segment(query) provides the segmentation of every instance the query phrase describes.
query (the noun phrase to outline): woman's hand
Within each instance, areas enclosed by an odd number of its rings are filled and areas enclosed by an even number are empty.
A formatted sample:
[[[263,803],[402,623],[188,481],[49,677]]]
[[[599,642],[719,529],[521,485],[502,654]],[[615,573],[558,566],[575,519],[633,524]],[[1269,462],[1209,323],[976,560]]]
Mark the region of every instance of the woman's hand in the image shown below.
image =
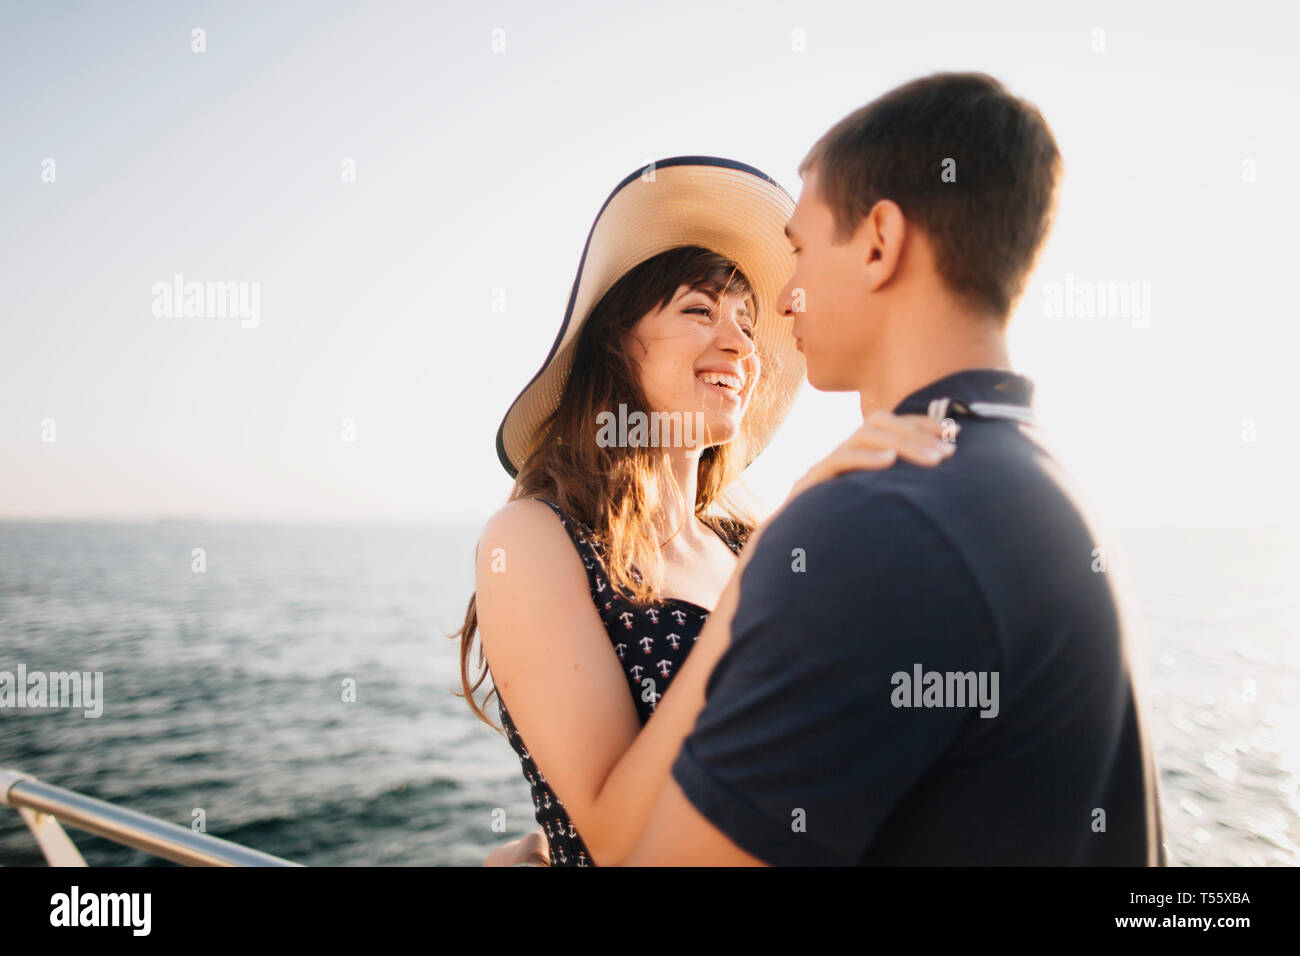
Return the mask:
[[[793,486],[785,501],[761,522],[748,537],[733,577],[737,579],[746,567],[762,534],[794,499],[810,488],[843,473],[856,470],[881,470],[889,467],[900,457],[919,465],[934,466],[950,457],[956,450],[955,439],[961,427],[948,419],[941,423],[921,414],[896,415],[883,409],[869,413],[862,425],[824,459],[814,465]]]
[[[786,504],[813,486],[849,471],[858,470],[876,470],[888,468],[900,457],[917,465],[934,466],[947,459],[956,450],[955,437],[960,427],[950,422],[946,433],[944,424],[925,415],[915,414],[897,415],[880,409],[870,413],[859,428],[824,459],[817,463],[793,486]]]
[[[540,827],[519,839],[512,841],[494,849],[484,861],[483,866],[516,866],[520,865],[543,866],[550,866],[549,845]]]

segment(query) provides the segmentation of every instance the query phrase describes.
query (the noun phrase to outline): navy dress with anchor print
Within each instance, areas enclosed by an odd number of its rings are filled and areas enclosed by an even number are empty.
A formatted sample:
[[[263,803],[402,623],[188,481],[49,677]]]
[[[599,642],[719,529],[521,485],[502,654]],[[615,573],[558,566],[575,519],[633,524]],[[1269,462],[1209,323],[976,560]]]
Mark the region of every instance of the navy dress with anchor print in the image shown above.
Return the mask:
[[[671,597],[650,605],[635,604],[612,588],[605,571],[603,545],[596,538],[590,526],[565,515],[555,502],[538,498],[554,510],[582,558],[589,579],[590,593],[626,676],[641,724],[645,725],[701,631],[711,609]],[[538,823],[548,836],[551,866],[594,866],[590,852],[542,773],[538,769],[498,693],[498,711],[509,742],[519,756],[532,793]],[[742,543],[738,536],[723,541],[738,554]]]

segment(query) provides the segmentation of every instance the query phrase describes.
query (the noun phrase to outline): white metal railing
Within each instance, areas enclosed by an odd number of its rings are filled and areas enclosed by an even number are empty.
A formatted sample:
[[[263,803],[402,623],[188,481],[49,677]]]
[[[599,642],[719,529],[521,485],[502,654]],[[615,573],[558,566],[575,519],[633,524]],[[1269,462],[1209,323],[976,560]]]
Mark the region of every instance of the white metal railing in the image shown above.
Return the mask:
[[[86,866],[84,859],[59,822],[136,849],[187,866],[297,866],[301,865],[204,833],[199,833],[171,823],[43,782],[30,775],[10,770],[0,770],[0,805],[14,807],[24,820],[51,866]]]

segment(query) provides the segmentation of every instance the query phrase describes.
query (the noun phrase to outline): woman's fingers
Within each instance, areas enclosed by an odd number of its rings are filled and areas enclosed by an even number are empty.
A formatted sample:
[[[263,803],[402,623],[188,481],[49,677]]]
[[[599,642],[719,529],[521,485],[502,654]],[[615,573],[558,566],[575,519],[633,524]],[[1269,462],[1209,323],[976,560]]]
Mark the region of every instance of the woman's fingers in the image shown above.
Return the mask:
[[[493,866],[509,867],[514,865],[519,856],[518,850],[520,840],[514,840],[500,846],[491,851],[482,864],[484,867]]]
[[[898,416],[885,412],[871,414],[857,430],[818,467],[832,475],[859,468],[882,467],[881,462],[891,462],[890,454],[919,465],[928,466],[936,465],[955,452],[955,442],[943,440],[944,433],[953,434],[928,416],[914,415]]]
[[[942,457],[932,458],[927,454],[918,454],[907,451],[900,452],[894,449],[846,449],[832,455],[825,463],[829,472],[823,479],[856,470],[878,470],[890,467],[899,457],[926,467],[938,464]]]
[[[814,465],[793,487],[790,499],[815,485],[847,472],[857,470],[878,470],[891,467],[899,458],[921,466],[935,466],[949,457],[957,450],[953,439],[960,427],[951,422],[947,425],[923,415],[896,415],[882,410],[868,415],[863,424],[827,457]]]
[[[885,430],[864,428],[857,432],[836,451],[894,451],[900,456],[919,463],[938,462],[944,452],[943,444],[936,436],[904,435]]]
[[[937,436],[942,434],[943,422],[934,420],[927,415],[912,413],[900,415],[878,409],[867,415],[864,421],[864,425],[873,425],[902,433],[906,433],[910,431],[919,431]]]
[[[550,866],[549,845],[545,838],[539,830],[534,830],[520,840],[520,851],[524,861],[533,865]]]
[[[864,421],[864,427],[873,427],[903,435],[911,434],[937,437],[942,439],[946,433],[953,438],[960,430],[960,425],[950,419],[937,421],[925,415],[915,414],[898,415],[878,410],[869,414]]]
[[[878,430],[903,437],[911,435],[926,439],[937,438],[949,444],[955,441],[961,426],[951,419],[937,421],[925,415],[916,414],[896,415],[884,411],[878,410],[869,414],[865,420],[862,429]]]
[[[496,848],[485,858],[483,866],[515,867],[520,865],[543,866],[550,866],[549,845],[541,829],[530,832],[523,837],[504,844]]]
[[[937,464],[956,447],[953,443],[943,441],[939,435],[905,425],[900,429],[890,428],[873,425],[863,425],[838,450],[867,449],[892,449],[901,457],[919,464]]]

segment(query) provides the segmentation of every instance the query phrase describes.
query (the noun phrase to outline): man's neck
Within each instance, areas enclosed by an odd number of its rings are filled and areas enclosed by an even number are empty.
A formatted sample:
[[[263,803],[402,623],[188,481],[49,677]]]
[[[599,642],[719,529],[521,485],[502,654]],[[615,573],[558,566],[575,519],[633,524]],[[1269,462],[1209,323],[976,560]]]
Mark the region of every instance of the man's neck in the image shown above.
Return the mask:
[[[984,368],[1012,370],[1003,329],[1000,325],[956,310],[948,314],[934,315],[926,322],[907,325],[878,351],[859,391],[861,411],[864,419],[871,411],[882,408],[891,412],[903,399],[929,384],[961,371]]]

